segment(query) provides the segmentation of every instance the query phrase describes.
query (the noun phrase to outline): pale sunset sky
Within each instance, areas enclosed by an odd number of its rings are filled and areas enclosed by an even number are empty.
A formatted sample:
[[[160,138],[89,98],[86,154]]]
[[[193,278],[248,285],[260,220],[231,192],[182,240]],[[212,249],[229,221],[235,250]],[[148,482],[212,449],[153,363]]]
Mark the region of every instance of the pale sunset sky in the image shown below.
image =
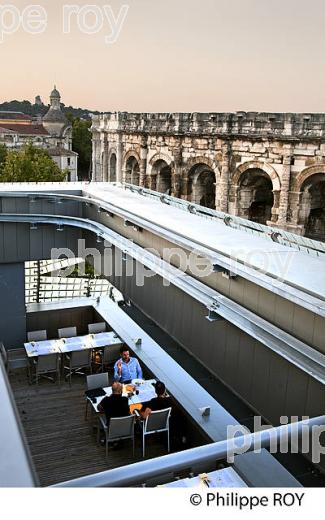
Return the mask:
[[[123,110],[140,112],[207,111],[256,111],[325,112],[325,70],[324,66],[325,34],[325,0],[75,0],[71,2],[59,0],[11,0],[0,4],[15,6],[20,14],[30,4],[43,6],[47,13],[47,21],[42,34],[29,34],[21,23],[15,33],[9,32],[9,25],[14,22],[14,14],[0,10],[0,101],[29,99],[33,102],[35,95],[40,94],[45,103],[49,102],[49,94],[55,83],[65,104],[103,111]],[[96,23],[95,14],[81,9],[86,5],[95,5],[97,10],[98,33],[87,34],[80,14],[78,27],[76,14],[70,17],[70,34],[63,34],[63,5],[78,5],[88,27]],[[112,44],[105,43],[105,37],[111,34],[111,12],[117,19],[120,9],[124,9],[125,19],[116,42]]]

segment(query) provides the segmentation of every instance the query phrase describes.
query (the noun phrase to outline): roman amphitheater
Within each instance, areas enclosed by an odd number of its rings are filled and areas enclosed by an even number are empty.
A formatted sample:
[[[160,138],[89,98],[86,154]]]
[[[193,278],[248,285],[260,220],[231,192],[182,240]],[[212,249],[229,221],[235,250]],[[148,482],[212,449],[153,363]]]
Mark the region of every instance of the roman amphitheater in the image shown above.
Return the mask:
[[[93,116],[92,133],[93,149],[92,180],[97,181],[126,182],[178,197],[206,207],[283,229],[318,240],[325,240],[325,114],[244,113],[158,113],[154,114],[117,112]]]

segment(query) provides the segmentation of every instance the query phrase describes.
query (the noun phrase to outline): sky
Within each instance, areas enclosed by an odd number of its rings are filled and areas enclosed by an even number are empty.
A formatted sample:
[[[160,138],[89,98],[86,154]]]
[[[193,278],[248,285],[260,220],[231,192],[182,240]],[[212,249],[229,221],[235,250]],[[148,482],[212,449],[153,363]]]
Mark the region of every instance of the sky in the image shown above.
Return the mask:
[[[75,0],[69,4],[67,0],[34,0],[31,4],[24,0],[11,0],[0,4],[0,101],[15,99],[33,99],[39,93],[45,103],[49,103],[49,94],[55,83],[65,104],[104,111],[165,112],[219,112],[230,111],[325,112],[325,69],[324,65],[325,33],[325,0],[87,0]],[[38,5],[44,9],[33,26],[29,5]],[[72,5],[77,6],[77,11],[66,16]]]

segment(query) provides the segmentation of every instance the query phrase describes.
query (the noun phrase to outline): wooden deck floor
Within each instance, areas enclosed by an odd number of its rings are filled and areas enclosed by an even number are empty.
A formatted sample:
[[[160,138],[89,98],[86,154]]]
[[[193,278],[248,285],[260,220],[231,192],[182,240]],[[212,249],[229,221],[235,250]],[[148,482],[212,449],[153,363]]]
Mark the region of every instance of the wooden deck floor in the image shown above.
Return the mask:
[[[105,447],[97,444],[96,437],[89,420],[85,422],[85,400],[84,396],[85,382],[83,376],[74,376],[71,389],[67,383],[59,385],[43,379],[37,387],[28,385],[26,374],[24,370],[14,372],[10,377],[11,385],[39,480],[41,486],[46,486],[94,473],[133,463],[142,459],[140,438],[136,438],[136,444],[135,457],[132,456],[132,441],[124,440],[118,448],[110,449],[108,458],[105,457]],[[146,441],[147,452],[146,459],[166,454],[166,449],[162,438],[154,435]]]

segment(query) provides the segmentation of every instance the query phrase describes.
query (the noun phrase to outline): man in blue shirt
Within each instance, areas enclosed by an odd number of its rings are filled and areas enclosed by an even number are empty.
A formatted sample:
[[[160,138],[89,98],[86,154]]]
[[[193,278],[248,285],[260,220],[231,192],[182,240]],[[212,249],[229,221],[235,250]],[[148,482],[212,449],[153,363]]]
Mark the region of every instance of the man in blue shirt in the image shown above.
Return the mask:
[[[129,350],[127,345],[123,345],[120,349],[121,357],[114,365],[114,380],[126,384],[130,383],[134,379],[142,379],[143,377],[141,368],[138,360],[134,357],[130,357]]]

